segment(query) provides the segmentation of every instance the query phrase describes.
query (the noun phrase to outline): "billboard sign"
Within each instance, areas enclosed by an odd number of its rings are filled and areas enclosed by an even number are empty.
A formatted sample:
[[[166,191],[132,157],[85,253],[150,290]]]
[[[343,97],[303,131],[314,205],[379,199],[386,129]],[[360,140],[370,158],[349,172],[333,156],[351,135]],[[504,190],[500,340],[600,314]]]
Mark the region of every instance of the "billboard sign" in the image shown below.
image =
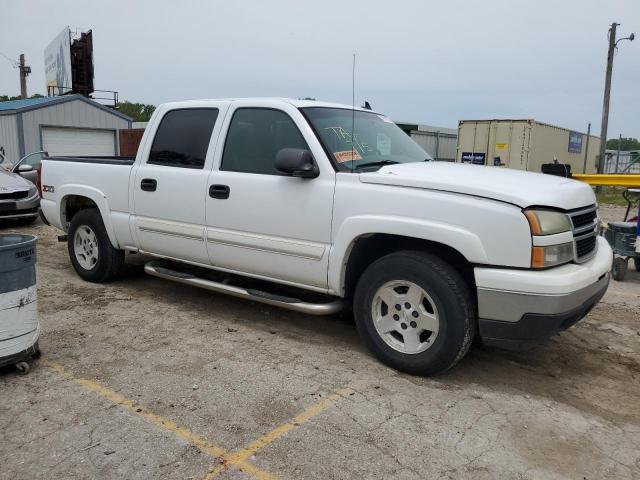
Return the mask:
[[[45,71],[47,87],[47,94],[61,95],[71,91],[71,76],[72,72],[71,63],[71,47],[70,42],[71,34],[68,26],[45,48]]]
[[[461,161],[464,163],[470,163],[476,165],[485,165],[486,153],[470,152],[462,152],[461,157]]]
[[[583,137],[582,133],[570,131],[569,134],[568,153],[581,153],[582,149],[582,143]]]

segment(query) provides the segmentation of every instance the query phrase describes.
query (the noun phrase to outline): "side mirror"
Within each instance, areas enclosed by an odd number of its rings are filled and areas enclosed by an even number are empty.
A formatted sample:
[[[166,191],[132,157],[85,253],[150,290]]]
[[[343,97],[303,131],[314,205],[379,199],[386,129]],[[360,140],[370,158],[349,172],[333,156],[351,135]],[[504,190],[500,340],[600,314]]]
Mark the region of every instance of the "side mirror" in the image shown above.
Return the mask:
[[[313,158],[310,150],[291,148],[280,149],[275,158],[274,164],[277,170],[292,176],[303,178],[314,178],[319,176],[319,169]]]
[[[17,172],[22,173],[30,172],[34,169],[32,165],[24,164],[20,164],[17,169]]]

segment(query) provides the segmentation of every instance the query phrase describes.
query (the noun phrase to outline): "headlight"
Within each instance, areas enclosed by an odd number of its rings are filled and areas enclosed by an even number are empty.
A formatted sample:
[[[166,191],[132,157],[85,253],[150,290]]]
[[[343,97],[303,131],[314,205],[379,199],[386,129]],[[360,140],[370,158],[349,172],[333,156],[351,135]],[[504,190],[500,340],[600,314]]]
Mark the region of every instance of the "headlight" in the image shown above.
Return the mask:
[[[536,246],[532,247],[531,266],[533,268],[544,268],[567,263],[573,260],[574,256],[574,247],[573,242],[547,246]]]
[[[557,211],[537,209],[525,210],[524,213],[529,223],[534,245],[531,252],[531,268],[546,268],[570,262],[574,259],[574,246],[571,221],[568,215]],[[550,245],[544,245],[544,243],[552,243],[548,241],[543,242],[543,246],[536,246],[536,238],[554,235],[558,236],[553,239],[559,243]]]
[[[31,186],[28,192],[28,198],[30,198],[34,196],[38,193],[37,187],[35,186]]]
[[[569,218],[566,214],[554,211],[546,210],[525,210],[524,213],[530,225],[532,235],[550,235],[570,231],[572,227]]]

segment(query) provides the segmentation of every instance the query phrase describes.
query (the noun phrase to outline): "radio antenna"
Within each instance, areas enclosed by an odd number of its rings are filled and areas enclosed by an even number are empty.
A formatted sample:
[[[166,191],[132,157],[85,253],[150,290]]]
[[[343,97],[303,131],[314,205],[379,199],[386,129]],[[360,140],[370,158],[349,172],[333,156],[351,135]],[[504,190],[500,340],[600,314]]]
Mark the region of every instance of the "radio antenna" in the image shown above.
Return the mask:
[[[353,161],[354,163],[355,141],[355,73],[356,59],[356,55],[357,54],[353,53],[352,74],[352,126],[351,139],[352,143],[351,162],[351,171],[353,171],[354,167]]]

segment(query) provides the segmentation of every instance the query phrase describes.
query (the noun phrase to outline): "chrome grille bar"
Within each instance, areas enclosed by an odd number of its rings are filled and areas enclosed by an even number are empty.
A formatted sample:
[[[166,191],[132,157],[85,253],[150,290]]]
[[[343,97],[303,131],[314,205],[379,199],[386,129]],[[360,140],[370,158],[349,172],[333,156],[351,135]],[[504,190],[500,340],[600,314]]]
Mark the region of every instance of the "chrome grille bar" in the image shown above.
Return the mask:
[[[597,206],[593,205],[591,206],[568,212],[567,213],[571,220],[574,240],[574,258],[577,263],[581,263],[585,262],[594,256],[597,250],[597,242],[591,242],[589,239],[597,236],[598,230]],[[589,250],[585,252],[585,245]],[[579,257],[579,250],[582,253]]]

